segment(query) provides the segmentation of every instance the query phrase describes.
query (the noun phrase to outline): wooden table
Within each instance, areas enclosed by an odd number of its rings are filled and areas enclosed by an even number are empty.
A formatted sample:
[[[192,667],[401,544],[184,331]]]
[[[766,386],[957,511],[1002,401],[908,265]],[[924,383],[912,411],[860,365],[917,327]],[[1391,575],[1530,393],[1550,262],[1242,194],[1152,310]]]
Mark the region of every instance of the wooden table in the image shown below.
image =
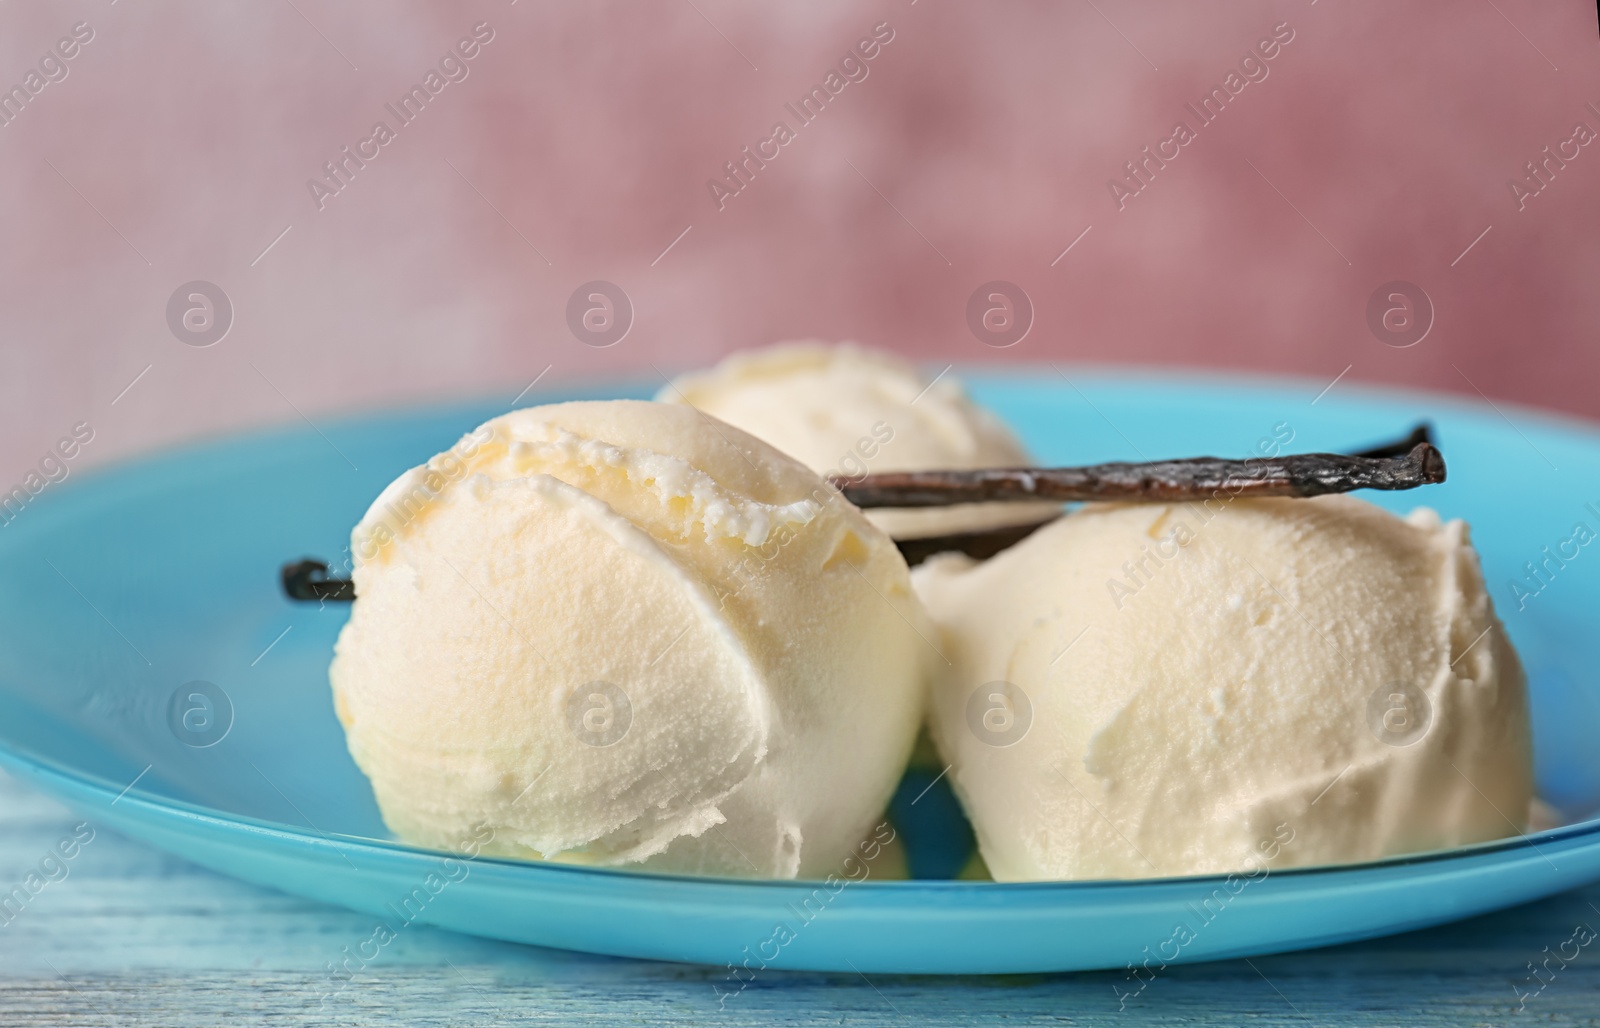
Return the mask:
[[[1374,942],[1290,955],[1172,968],[1121,1011],[1113,986],[1124,982],[1120,973],[943,978],[769,972],[720,1010],[712,986],[725,973],[717,969],[596,957],[483,940],[418,926],[408,930],[342,993],[327,1001],[328,964],[369,933],[371,918],[232,881],[101,829],[71,863],[0,930],[0,1025],[348,1025],[710,1025],[1132,1025],[1150,1023],[1196,1025],[1595,1024],[1600,1021],[1600,945],[1589,945],[1564,968],[1553,958],[1547,983],[1519,1010],[1518,990],[1535,993],[1529,968],[1570,940],[1577,925],[1600,926],[1600,885],[1466,923]],[[9,892],[79,820],[59,803],[0,774],[0,892]]]

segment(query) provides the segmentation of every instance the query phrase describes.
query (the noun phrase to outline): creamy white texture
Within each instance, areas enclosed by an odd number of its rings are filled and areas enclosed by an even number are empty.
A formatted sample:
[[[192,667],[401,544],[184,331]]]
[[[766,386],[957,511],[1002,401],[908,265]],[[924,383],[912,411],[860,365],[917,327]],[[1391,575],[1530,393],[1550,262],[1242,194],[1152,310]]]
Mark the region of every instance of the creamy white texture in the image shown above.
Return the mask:
[[[810,340],[736,353],[710,370],[683,375],[661,390],[656,399],[691,405],[763,439],[822,474],[854,476],[871,472],[1028,466],[1033,462],[1022,445],[995,415],[972,402],[955,376],[948,372],[931,382],[910,363],[891,355],[846,344],[832,345]],[[917,510],[870,510],[867,517],[896,538],[927,537],[1042,520],[1059,511],[1058,505],[990,503]]]
[[[915,570],[914,579],[955,667],[935,688],[930,723],[991,871],[998,880],[1140,877],[1259,870],[1267,853],[1273,868],[1361,860],[1494,839],[1522,830],[1531,797],[1531,744],[1523,672],[1489,601],[1466,525],[1421,509],[1402,520],[1354,497],[1230,501],[1224,496],[1205,505],[1088,505],[982,565],[949,554]],[[1013,682],[1032,706],[1027,734],[1007,747],[990,730],[1027,713],[994,682]]]
[[[893,543],[810,471],[760,441],[684,406],[615,400],[530,408],[497,419],[385,490],[352,534],[357,599],[329,675],[351,753],[369,778],[390,829],[407,841],[446,848],[481,824],[495,829],[485,853],[743,876],[815,875],[835,866],[876,821],[899,777],[920,719],[931,647],[917,632],[931,633]]]

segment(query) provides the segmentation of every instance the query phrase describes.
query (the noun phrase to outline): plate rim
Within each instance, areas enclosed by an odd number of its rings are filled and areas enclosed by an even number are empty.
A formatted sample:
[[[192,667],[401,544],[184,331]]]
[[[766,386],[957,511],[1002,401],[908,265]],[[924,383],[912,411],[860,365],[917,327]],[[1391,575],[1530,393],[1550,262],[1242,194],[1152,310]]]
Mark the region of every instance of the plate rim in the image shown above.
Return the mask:
[[[1084,373],[1083,381],[1099,386],[1158,385],[1189,390],[1224,388],[1247,392],[1318,390],[1318,380],[1294,373],[1238,372],[1214,367],[1167,364],[1149,366],[1104,362],[1028,361],[1004,362],[946,362],[966,386],[1038,387],[1040,371],[1055,371],[1069,387],[1076,387],[1061,371],[1063,367]],[[588,379],[556,384],[519,399],[531,400],[506,407],[485,391],[419,403],[400,400],[337,410],[316,426],[324,432],[357,429],[373,422],[413,418],[436,419],[488,407],[506,412],[544,404],[586,400],[639,399],[636,395],[615,395],[619,392],[649,391],[652,396],[659,388],[643,376],[621,375],[609,380]],[[1506,418],[1508,411],[1538,423],[1536,428],[1581,434],[1600,446],[1600,419],[1509,400],[1494,401],[1441,390],[1357,380],[1331,401],[1335,404],[1380,400],[1392,403],[1403,400],[1470,416]],[[112,456],[53,486],[51,492],[63,497],[81,487],[72,483],[130,472],[240,444],[263,444],[304,433],[304,423],[292,420],[273,420],[227,427]]]

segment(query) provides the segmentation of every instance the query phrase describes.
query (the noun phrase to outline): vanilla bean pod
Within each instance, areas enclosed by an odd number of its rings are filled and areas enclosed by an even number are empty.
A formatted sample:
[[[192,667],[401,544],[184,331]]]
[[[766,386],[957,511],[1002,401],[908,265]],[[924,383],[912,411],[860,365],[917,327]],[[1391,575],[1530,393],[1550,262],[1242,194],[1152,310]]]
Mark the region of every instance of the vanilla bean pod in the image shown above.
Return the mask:
[[[862,508],[926,508],[976,502],[1049,501],[1185,502],[1217,497],[1270,496],[1306,497],[1361,489],[1400,490],[1445,481],[1443,455],[1432,445],[1430,428],[1424,422],[1403,439],[1349,455],[1320,453],[1234,460],[1206,457],[1143,463],[1112,463],[1083,467],[900,472],[830,480],[848,500]],[[1056,519],[965,533],[895,541],[908,563],[914,565],[939,552],[959,551],[980,559],[994,555]],[[326,563],[309,558],[282,565],[281,582],[285,594],[293,600],[347,602],[356,599],[353,580],[329,577]]]
[[[1235,460],[1207,457],[1138,463],[1121,462],[1081,467],[889,472],[834,482],[848,500],[862,508],[924,508],[976,502],[1046,501],[1179,502],[1207,498],[1220,493],[1233,497],[1306,497],[1364,489],[1403,490],[1445,481],[1444,457],[1429,443],[1421,442],[1402,457],[1371,457],[1318,453]]]
[[[1058,516],[1027,523],[931,537],[899,539],[897,545],[908,564],[915,567],[937,553],[958,552],[977,559],[986,559],[1013,545],[1059,518]],[[1431,425],[1421,421],[1404,438],[1352,453],[1355,457],[1378,458],[1400,456],[1410,453],[1419,443],[1433,443]]]

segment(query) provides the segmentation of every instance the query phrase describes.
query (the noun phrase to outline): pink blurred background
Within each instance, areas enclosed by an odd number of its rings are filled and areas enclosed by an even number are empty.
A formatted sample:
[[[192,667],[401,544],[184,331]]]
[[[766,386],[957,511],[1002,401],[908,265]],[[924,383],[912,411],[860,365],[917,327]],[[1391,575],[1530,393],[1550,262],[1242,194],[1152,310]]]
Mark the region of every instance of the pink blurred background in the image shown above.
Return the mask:
[[[0,128],[0,482],[13,483],[79,421],[95,426],[83,463],[248,426],[422,400],[515,394],[548,368],[540,386],[686,369],[737,348],[805,336],[857,339],[937,362],[1069,360],[1300,374],[1314,385],[1396,382],[1599,416],[1600,147],[1570,141],[1579,122],[1600,133],[1600,36],[1589,0],[1034,2],[959,5],[952,0],[762,5],[713,0],[583,4],[196,0],[0,5],[0,89],[19,85],[76,25],[94,34]],[[873,29],[893,39],[720,210],[707,183],[762,140]],[[569,330],[565,308],[576,286],[597,278],[620,284],[638,312],[628,337],[607,349],[585,345]],[[1031,295],[1037,319],[1021,344],[996,350],[968,330],[966,302],[980,282],[1014,281]],[[183,343],[167,325],[167,300],[182,282],[216,282],[236,308],[227,337],[204,349]],[[1434,323],[1419,344],[1396,348],[1368,327],[1368,297],[1391,279],[1416,283],[1432,298]],[[475,28],[493,36],[408,126],[388,111]],[[307,184],[382,119],[397,133],[320,208]],[[1189,110],[1274,31],[1288,39],[1205,127]],[[1197,136],[1121,204],[1107,186],[1184,119]],[[1564,144],[1571,155],[1535,196],[1516,198],[1508,183]]]

